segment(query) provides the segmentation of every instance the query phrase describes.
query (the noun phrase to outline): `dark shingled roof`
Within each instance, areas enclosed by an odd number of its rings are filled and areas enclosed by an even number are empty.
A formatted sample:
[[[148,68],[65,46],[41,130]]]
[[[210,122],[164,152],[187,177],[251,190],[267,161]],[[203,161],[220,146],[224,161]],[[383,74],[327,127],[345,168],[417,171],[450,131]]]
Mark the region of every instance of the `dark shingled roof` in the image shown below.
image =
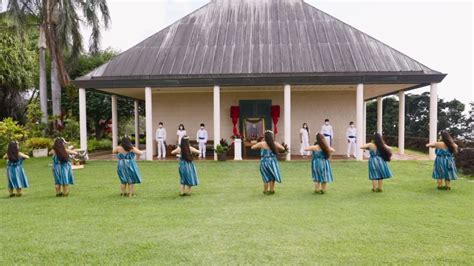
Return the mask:
[[[368,35],[300,0],[214,0],[131,48],[97,69],[75,81],[76,85],[88,88],[96,87],[193,86],[218,84],[225,85],[235,85],[280,84],[288,82],[299,84],[339,84],[363,82],[368,83],[396,83],[427,84],[441,81],[445,75],[429,68],[415,60]]]

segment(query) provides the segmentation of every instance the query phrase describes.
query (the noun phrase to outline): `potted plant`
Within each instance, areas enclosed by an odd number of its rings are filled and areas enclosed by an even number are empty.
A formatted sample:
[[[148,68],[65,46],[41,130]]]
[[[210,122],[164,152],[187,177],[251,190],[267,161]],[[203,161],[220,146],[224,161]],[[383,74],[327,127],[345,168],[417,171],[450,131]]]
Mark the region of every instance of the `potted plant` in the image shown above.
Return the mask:
[[[228,146],[224,146],[220,144],[219,143],[216,147],[215,152],[217,153],[218,161],[226,161],[227,157]]]
[[[48,155],[48,151],[52,146],[52,142],[50,139],[46,138],[31,138],[27,140],[26,145],[28,148],[32,150],[33,157],[47,157]]]
[[[285,161],[286,159],[287,154],[290,152],[289,149],[288,145],[284,143],[282,143],[282,145],[284,148],[285,149],[277,154],[277,159],[280,161]]]

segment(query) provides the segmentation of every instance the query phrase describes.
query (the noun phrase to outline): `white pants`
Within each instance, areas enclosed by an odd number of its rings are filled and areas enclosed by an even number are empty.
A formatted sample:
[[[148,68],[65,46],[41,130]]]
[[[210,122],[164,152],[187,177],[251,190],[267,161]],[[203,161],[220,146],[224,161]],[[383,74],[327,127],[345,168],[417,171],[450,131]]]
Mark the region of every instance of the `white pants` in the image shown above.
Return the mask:
[[[158,158],[165,158],[166,156],[166,152],[165,141],[163,139],[159,139],[157,142]]]
[[[331,138],[330,136],[324,136],[325,139],[327,143],[330,147],[332,147]]]
[[[302,142],[300,144],[300,152],[301,156],[309,155],[310,152],[308,151],[303,150],[308,147],[309,147],[309,140],[307,139],[302,139]]]
[[[356,139],[354,138],[348,138],[347,149],[347,157],[349,157],[351,155],[356,156],[356,148],[357,150]]]
[[[205,140],[198,140],[199,146],[199,157],[205,158],[206,156],[206,144]]]

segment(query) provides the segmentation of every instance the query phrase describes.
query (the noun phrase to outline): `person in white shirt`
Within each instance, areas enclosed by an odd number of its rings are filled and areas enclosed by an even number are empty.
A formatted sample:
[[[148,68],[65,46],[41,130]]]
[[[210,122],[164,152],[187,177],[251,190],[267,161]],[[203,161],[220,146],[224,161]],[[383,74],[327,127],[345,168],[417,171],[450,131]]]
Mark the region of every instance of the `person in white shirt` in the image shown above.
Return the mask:
[[[200,124],[200,128],[197,132],[197,136],[196,138],[199,145],[199,158],[205,158],[206,156],[206,145],[208,138],[208,134],[206,129],[204,123],[202,123]]]
[[[349,128],[346,130],[347,148],[347,155],[348,159],[351,155],[353,155],[355,159],[356,155],[356,146],[357,140],[356,138],[357,130],[354,125],[354,122],[351,121],[349,124]]]
[[[183,124],[180,124],[177,131],[177,141],[178,147],[181,143],[181,139],[183,138],[183,136],[187,135],[187,133]]]
[[[327,142],[330,146],[331,148],[333,145],[333,137],[334,137],[333,133],[333,129],[329,122],[329,119],[325,119],[325,123],[322,127],[321,129],[321,133],[325,138]]]
[[[163,160],[166,156],[166,144],[165,146],[166,140],[166,130],[163,126],[163,122],[159,122],[159,125],[157,130],[156,131],[156,136],[158,155],[158,159],[163,158]]]
[[[307,123],[303,123],[302,127],[300,130],[300,153],[305,159],[308,154],[309,156],[309,152],[304,150],[306,149],[305,148],[309,147],[309,140],[310,132]]]

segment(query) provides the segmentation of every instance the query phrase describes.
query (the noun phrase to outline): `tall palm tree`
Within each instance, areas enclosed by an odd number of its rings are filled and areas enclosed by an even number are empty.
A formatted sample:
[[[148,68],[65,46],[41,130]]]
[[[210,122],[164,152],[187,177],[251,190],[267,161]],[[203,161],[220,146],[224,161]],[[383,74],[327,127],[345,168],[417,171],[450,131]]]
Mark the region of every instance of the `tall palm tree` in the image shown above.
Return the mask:
[[[98,53],[99,49],[102,23],[107,28],[110,22],[110,15],[106,0],[15,0],[9,1],[8,10],[12,19],[20,29],[28,26],[28,17],[34,17],[40,32],[40,36],[44,36],[45,41],[51,60],[51,83],[53,115],[61,115],[61,86],[66,86],[70,82],[65,62],[67,57],[67,62],[75,62],[83,49],[83,41],[80,32],[80,25],[81,23],[93,30],[89,40],[89,52],[94,53]],[[47,112],[47,108],[44,94],[46,93],[45,70],[46,66],[44,54],[45,44],[40,41],[39,45],[40,77],[40,98],[43,112]]]

